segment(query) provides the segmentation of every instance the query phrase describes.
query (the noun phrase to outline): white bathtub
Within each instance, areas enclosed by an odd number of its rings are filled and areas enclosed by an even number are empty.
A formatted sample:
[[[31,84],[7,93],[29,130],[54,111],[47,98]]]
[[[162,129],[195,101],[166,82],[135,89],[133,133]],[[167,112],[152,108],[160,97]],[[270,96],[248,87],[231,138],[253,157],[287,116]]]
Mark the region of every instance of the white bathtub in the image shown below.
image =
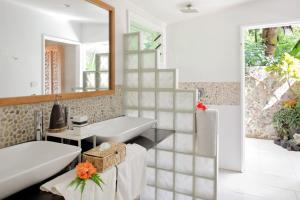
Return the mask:
[[[88,133],[92,135],[96,135],[98,143],[101,142],[111,141],[116,142],[124,142],[129,140],[141,134],[145,131],[151,128],[156,124],[156,120],[144,118],[141,118],[124,116],[104,121],[98,123],[92,124],[86,127],[84,127],[79,131],[83,132]]]
[[[2,199],[17,192],[30,186],[40,182],[54,175],[60,171],[76,158],[81,152],[81,148],[74,146],[64,144],[45,141],[36,141],[17,145],[6,148],[0,149],[0,199]]]

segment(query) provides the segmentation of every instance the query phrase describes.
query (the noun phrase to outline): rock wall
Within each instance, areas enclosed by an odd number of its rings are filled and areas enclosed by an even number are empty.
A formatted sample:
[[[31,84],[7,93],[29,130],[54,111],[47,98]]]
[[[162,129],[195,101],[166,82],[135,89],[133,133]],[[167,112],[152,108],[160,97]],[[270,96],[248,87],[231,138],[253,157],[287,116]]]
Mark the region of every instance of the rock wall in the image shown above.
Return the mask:
[[[252,67],[246,72],[245,81],[245,93],[246,125],[246,136],[248,137],[264,139],[276,139],[276,132],[272,126],[272,122],[274,113],[278,111],[282,106],[282,101],[286,100],[294,96],[288,89],[288,84],[284,82],[280,82],[273,77],[268,74],[264,69],[266,67]],[[298,88],[299,87],[298,83],[292,86]]]

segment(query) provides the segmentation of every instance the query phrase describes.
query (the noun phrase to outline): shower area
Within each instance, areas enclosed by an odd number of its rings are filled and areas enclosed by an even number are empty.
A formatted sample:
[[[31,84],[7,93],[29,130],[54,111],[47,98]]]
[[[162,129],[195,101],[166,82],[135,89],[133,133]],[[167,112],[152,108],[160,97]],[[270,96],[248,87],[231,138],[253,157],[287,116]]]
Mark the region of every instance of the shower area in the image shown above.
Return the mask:
[[[125,111],[128,116],[141,117],[157,119],[157,129],[175,130],[175,133],[159,144],[148,152],[147,182],[147,186],[141,197],[142,200],[212,200],[217,199],[217,186],[218,166],[217,151],[211,155],[201,155],[196,152],[196,131],[195,108],[197,101],[197,90],[182,90],[178,89],[178,71],[175,69],[162,69],[158,68],[158,54],[157,50],[143,49],[142,33],[130,33],[124,35],[124,56],[125,60],[124,73],[124,105]]]

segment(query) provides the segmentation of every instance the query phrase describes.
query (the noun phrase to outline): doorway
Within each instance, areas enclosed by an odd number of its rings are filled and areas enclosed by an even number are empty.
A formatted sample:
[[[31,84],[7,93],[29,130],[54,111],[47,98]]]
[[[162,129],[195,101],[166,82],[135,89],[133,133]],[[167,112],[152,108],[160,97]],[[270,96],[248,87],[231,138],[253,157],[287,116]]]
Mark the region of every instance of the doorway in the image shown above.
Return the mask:
[[[75,92],[77,87],[80,83],[81,65],[81,46],[79,42],[76,42],[58,38],[45,36],[43,38],[43,75],[42,73],[43,81],[43,94],[47,95],[49,94],[53,94],[68,93]]]
[[[58,94],[62,93],[62,89],[64,86],[64,45],[47,40],[46,39],[45,48],[45,58],[44,75],[45,79],[44,84],[44,94]]]
[[[299,165],[297,162],[300,152],[289,152],[294,151],[300,150],[300,142],[295,139],[300,124],[299,120],[296,120],[300,112],[296,107],[299,100],[299,72],[300,64],[299,60],[300,42],[300,23],[288,23],[286,24],[266,25],[260,26],[242,27],[242,69],[241,78],[243,129],[243,138],[242,142],[244,151],[243,156],[243,171],[247,173],[255,172],[288,178],[293,178],[298,177],[300,181],[300,175],[294,167]],[[289,168],[292,173],[283,173]]]

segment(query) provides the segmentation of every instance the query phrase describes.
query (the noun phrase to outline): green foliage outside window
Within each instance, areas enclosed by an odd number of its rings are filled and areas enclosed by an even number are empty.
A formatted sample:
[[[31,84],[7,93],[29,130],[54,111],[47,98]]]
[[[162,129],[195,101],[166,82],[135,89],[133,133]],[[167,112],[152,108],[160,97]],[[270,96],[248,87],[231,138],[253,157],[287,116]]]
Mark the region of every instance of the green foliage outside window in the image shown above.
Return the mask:
[[[300,26],[292,26],[292,31],[288,32],[282,28],[278,28],[278,33],[277,38],[278,42],[276,46],[276,50],[273,57],[269,57],[265,55],[266,46],[264,43],[262,35],[264,29],[254,29],[246,31],[245,40],[245,62],[247,67],[256,66],[266,66],[271,65],[280,61],[284,53],[291,52],[299,40],[299,47],[298,52],[300,52]]]
[[[144,48],[147,49],[155,49],[158,45],[161,42],[159,41],[154,41],[160,34],[161,33],[151,30],[148,28],[134,21],[132,21],[130,27],[130,32],[139,32],[143,33],[144,44]]]
[[[86,55],[86,64],[85,71],[95,71],[96,69],[96,61],[95,63],[96,53],[94,52],[87,52]]]

